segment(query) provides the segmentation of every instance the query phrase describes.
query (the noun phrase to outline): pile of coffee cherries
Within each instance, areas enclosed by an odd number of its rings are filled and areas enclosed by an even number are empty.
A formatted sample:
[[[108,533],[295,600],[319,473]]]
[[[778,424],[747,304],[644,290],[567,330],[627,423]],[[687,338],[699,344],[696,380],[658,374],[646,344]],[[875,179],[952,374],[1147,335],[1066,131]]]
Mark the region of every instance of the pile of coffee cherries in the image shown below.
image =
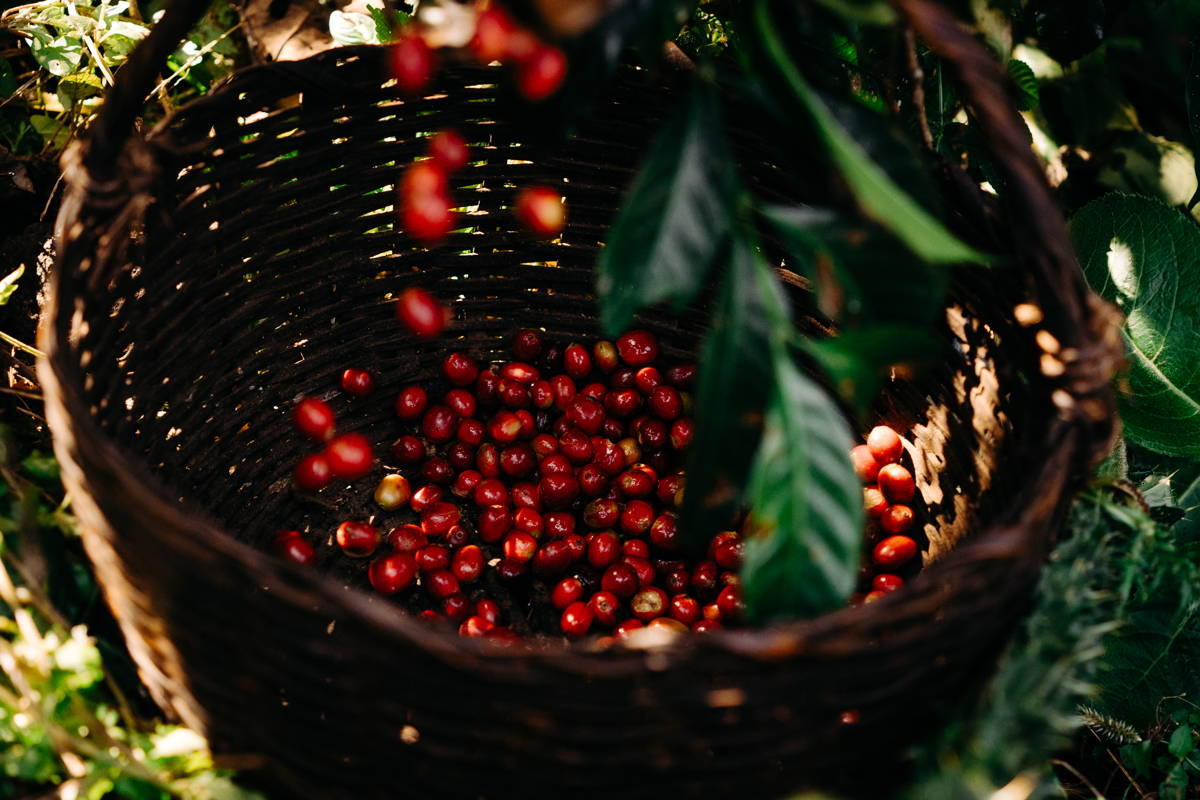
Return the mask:
[[[854,447],[850,454],[856,472],[864,484],[864,505],[868,518],[867,538],[870,545],[868,562],[864,566],[865,594],[857,596],[852,601],[872,602],[901,587],[905,581],[900,572],[910,573],[918,567],[915,561],[919,545],[911,534],[915,523],[913,501],[916,494],[913,475],[901,462],[905,455],[902,439],[892,427],[876,425],[867,436],[866,443]]]
[[[661,364],[656,337],[640,329],[610,341],[547,347],[538,331],[521,330],[512,341],[513,361],[488,365],[463,352],[450,352],[440,365],[444,391],[421,385],[404,386],[394,402],[398,428],[387,463],[399,468],[379,480],[372,499],[382,515],[398,523],[383,531],[370,520],[347,520],[338,527],[335,541],[346,557],[371,560],[366,571],[370,585],[381,594],[395,597],[423,619],[454,621],[462,634],[510,641],[554,630],[574,639],[599,631],[620,638],[643,626],[704,632],[737,623],[742,615],[737,573],[741,557],[741,535],[731,529],[712,538],[705,561],[684,560],[676,521],[684,484],[683,463],[694,433],[689,390],[697,372],[693,363]],[[297,429],[324,446],[298,463],[294,481],[301,491],[319,491],[333,479],[353,480],[369,472],[373,459],[368,441],[358,433],[335,434],[334,412],[322,400],[307,397],[294,409]],[[275,541],[281,555],[302,563],[314,561],[313,547],[295,531],[285,531]],[[365,371],[350,369],[342,377],[342,390],[353,395],[371,392],[373,381]]]

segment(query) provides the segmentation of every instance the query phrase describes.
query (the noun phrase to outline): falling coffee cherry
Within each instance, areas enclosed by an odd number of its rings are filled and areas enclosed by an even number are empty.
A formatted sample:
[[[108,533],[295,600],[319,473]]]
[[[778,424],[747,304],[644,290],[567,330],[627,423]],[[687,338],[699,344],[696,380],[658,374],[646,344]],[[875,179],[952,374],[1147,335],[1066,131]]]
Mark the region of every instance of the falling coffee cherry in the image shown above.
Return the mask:
[[[503,59],[508,55],[510,38],[517,29],[517,25],[503,9],[493,5],[479,13],[474,34],[467,47],[481,64],[486,64]]]
[[[412,287],[402,292],[397,302],[397,316],[403,325],[418,338],[429,339],[438,336],[445,327],[449,318],[449,310],[443,306],[428,292],[417,287]]]
[[[516,77],[518,90],[525,99],[535,103],[544,100],[557,91],[563,83],[567,70],[567,60],[563,51],[556,47],[542,44],[518,64]]]
[[[514,206],[514,213],[517,218],[528,230],[537,235],[545,237],[554,236],[561,232],[565,224],[566,212],[561,195],[552,188],[544,186],[533,186],[523,190],[517,195]]]
[[[293,416],[296,427],[303,435],[322,443],[332,437],[335,429],[335,420],[334,413],[329,405],[318,398],[309,397],[302,400],[296,406]]]
[[[415,94],[426,87],[434,70],[435,58],[433,52],[419,35],[411,33],[402,36],[389,50],[389,65],[391,73],[401,91],[407,94]]]
[[[466,142],[460,134],[450,129],[445,129],[431,137],[428,144],[428,152],[433,162],[447,172],[453,172],[463,167],[467,163],[469,151]]]

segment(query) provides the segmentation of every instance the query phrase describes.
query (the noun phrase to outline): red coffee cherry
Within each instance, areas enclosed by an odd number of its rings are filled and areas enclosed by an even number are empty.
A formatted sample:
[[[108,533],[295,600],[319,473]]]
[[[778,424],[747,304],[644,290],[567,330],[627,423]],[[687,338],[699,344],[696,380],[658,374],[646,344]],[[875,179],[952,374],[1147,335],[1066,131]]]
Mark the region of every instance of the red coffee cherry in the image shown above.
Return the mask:
[[[374,553],[380,542],[380,536],[377,529],[368,523],[355,521],[346,521],[340,524],[336,532],[336,542],[347,555],[358,558],[367,557]]]
[[[539,380],[531,385],[530,390],[530,395],[534,406],[541,410],[547,410],[554,406],[555,400],[555,396],[553,388],[549,381]]]
[[[604,398],[604,405],[607,411],[614,416],[624,418],[636,413],[641,404],[642,398],[634,389],[622,389],[608,392]]]
[[[435,56],[423,39],[418,35],[410,33],[400,37],[389,50],[389,64],[391,73],[401,91],[407,94],[415,94],[424,88],[429,81],[434,69]]]
[[[577,392],[577,388],[573,380],[568,375],[557,375],[550,379],[550,382],[555,394],[555,407],[561,410],[565,410],[569,402],[573,399]]]
[[[301,565],[308,565],[314,563],[316,558],[314,546],[295,532],[290,532],[294,535],[277,538],[275,544],[276,552],[286,560]]]
[[[507,506],[509,502],[509,493],[504,483],[497,479],[483,479],[476,485],[473,495],[476,505],[481,507],[497,505]]]
[[[628,619],[620,623],[614,628],[613,633],[614,637],[618,639],[625,639],[634,631],[644,627],[644,623],[636,619]]]
[[[402,590],[411,584],[416,575],[417,571],[413,557],[406,553],[393,553],[376,559],[369,566],[368,575],[371,586],[378,592],[385,595],[392,595]]]
[[[622,543],[622,549],[624,554],[638,557],[644,559],[648,559],[650,555],[650,549],[648,543],[642,539],[628,539]]]
[[[716,620],[702,619],[692,624],[691,629],[693,633],[702,634],[711,633],[722,629],[722,625]]]
[[[495,624],[479,616],[470,616],[463,621],[460,626],[458,631],[461,636],[473,638],[479,638],[487,636],[496,630]]]
[[[620,508],[616,501],[604,498],[599,498],[588,503],[583,512],[583,521],[590,529],[599,530],[615,527],[620,516]]]
[[[302,458],[295,468],[294,475],[294,480],[297,487],[310,491],[318,491],[328,485],[332,477],[332,472],[329,462],[323,454],[314,454]]]
[[[540,511],[542,506],[540,491],[536,485],[525,482],[512,485],[510,492],[511,502],[514,507],[523,507],[535,510]]]
[[[428,339],[435,337],[444,329],[449,319],[449,310],[444,307],[428,292],[416,287],[410,287],[401,294],[397,302],[397,316],[401,323],[412,333],[419,338]]]
[[[600,569],[616,563],[622,557],[622,551],[620,543],[616,535],[611,531],[600,531],[587,536],[587,560],[593,567]]]
[[[424,460],[426,453],[425,445],[417,437],[410,435],[405,435],[396,440],[391,447],[391,452],[394,458],[402,465],[414,465]]]
[[[878,475],[879,488],[890,504],[907,503],[912,500],[915,493],[915,484],[912,474],[904,467],[898,464],[887,464],[880,469]]]
[[[534,102],[542,101],[556,92],[564,81],[567,69],[567,60],[565,54],[559,48],[547,45],[541,45],[529,57],[518,63],[516,76],[518,90],[525,99]]]
[[[679,417],[682,412],[682,402],[680,394],[673,386],[660,385],[653,388],[648,398],[648,405],[653,414],[664,420],[674,420]]]
[[[517,508],[513,515],[513,528],[521,532],[526,533],[535,538],[540,538],[543,532],[544,526],[543,520],[541,514],[532,507],[524,507]]]
[[[566,577],[556,584],[551,593],[551,602],[555,608],[562,609],[582,599],[584,591],[583,584],[575,577]]]
[[[639,536],[648,531],[655,519],[655,514],[653,506],[644,500],[629,500],[620,514],[619,522],[620,528],[627,536]]]
[[[570,475],[552,474],[542,478],[539,484],[539,489],[542,500],[548,508],[566,508],[580,495],[580,482]]]
[[[622,599],[632,598],[638,590],[639,586],[638,574],[633,567],[626,563],[616,563],[609,566],[602,575],[601,582],[602,589]]]
[[[560,233],[565,225],[566,211],[561,195],[552,188],[544,186],[533,186],[520,191],[515,199],[513,208],[515,217],[533,234],[544,237],[554,236]]]
[[[456,594],[444,599],[443,604],[443,612],[448,619],[458,622],[464,621],[471,616],[471,602],[464,594]]]
[[[475,609],[475,614],[492,623],[498,624],[500,620],[500,607],[494,600],[484,597],[476,602]]]
[[[484,560],[481,549],[475,545],[468,545],[458,549],[454,554],[451,564],[451,571],[461,583],[471,583],[477,580],[483,572]]]
[[[691,418],[682,418],[677,420],[671,425],[669,436],[669,441],[672,448],[678,450],[682,450],[689,447],[693,438],[694,432],[694,424]]]
[[[514,559],[504,558],[497,564],[496,569],[497,575],[502,581],[509,582],[517,581],[525,576],[527,570],[524,562]]]
[[[464,389],[453,389],[448,391],[443,399],[446,406],[450,408],[460,418],[469,418],[473,416],[476,410],[477,404],[474,395]]]
[[[427,574],[424,580],[424,585],[430,594],[439,599],[443,599],[461,593],[461,588],[457,579],[447,569]]]
[[[503,364],[499,371],[500,377],[509,379],[525,385],[532,385],[541,380],[541,374],[536,368],[526,363],[513,361]]]
[[[634,374],[634,384],[641,393],[648,395],[657,387],[663,384],[663,379],[659,370],[652,366],[647,366],[637,370]]]
[[[591,372],[592,361],[587,349],[576,343],[572,343],[563,351],[563,366],[568,375],[577,380],[584,378]]]
[[[887,426],[877,426],[870,431],[867,440],[867,446],[877,462],[882,465],[898,461],[903,456],[903,443],[896,431]]]
[[[652,584],[656,576],[656,571],[652,564],[647,559],[632,555],[625,555],[621,558],[623,563],[633,568],[638,579],[639,588],[644,588]]]
[[[641,498],[649,496],[654,493],[657,481],[653,475],[653,471],[648,468],[640,469],[635,465],[616,477],[616,486],[623,496],[630,498]]]
[[[531,446],[539,459],[543,459],[558,452],[559,443],[555,437],[549,434],[538,434],[531,440]]]
[[[666,590],[671,594],[680,594],[684,593],[688,590],[690,582],[690,577],[686,569],[667,570],[663,583]]]
[[[692,589],[695,594],[702,598],[710,597],[719,587],[719,569],[715,562],[709,561],[701,562],[693,569],[691,583]]]
[[[657,358],[658,352],[658,344],[654,335],[644,330],[634,330],[626,333],[619,337],[616,344],[621,359],[631,367],[641,367],[649,364]]]
[[[483,423],[477,419],[470,418],[460,420],[456,433],[456,438],[462,443],[473,446],[481,444],[486,434],[486,429]]]
[[[649,540],[660,551],[673,552],[679,549],[682,543],[682,539],[679,533],[677,523],[679,518],[672,512],[664,512],[655,519],[649,530]]]
[[[500,378],[497,385],[497,395],[500,402],[511,408],[518,409],[527,408],[533,401],[528,387],[521,382],[510,379]]]
[[[583,536],[573,533],[565,536],[562,540],[567,547],[569,551],[572,562],[578,561],[584,558],[587,551],[587,543]]]
[[[414,561],[421,572],[428,573],[439,571],[447,568],[449,564],[450,554],[447,548],[439,545],[428,545],[416,551],[413,555]]]
[[[429,139],[427,152],[435,163],[447,172],[454,172],[466,165],[469,155],[468,147],[464,139],[457,131],[450,129],[443,129]]]
[[[740,618],[744,609],[739,587],[730,585],[722,589],[717,598],[716,604],[720,610],[721,620],[734,620]]]
[[[866,444],[854,447],[850,452],[851,460],[857,475],[865,483],[871,483],[876,480],[880,466]]]
[[[450,463],[446,458],[436,456],[429,459],[422,465],[421,472],[422,477],[427,481],[432,483],[445,484],[450,482],[453,477],[453,468]]]
[[[426,534],[432,537],[444,535],[452,527],[460,523],[461,512],[456,504],[441,501],[430,503],[421,514],[421,527]]]
[[[418,514],[421,514],[436,503],[442,500],[445,495],[445,491],[442,487],[431,484],[426,484],[414,492],[410,504],[412,511]]]
[[[532,565],[535,573],[545,579],[553,578],[563,573],[572,561],[571,552],[567,544],[561,540],[549,541],[539,549],[534,556]]]
[[[497,394],[497,390],[499,379],[498,375],[491,369],[481,371],[476,381],[475,388],[475,392],[479,405],[483,407],[493,407],[498,401]]]
[[[499,541],[508,533],[512,526],[512,515],[507,507],[499,505],[491,505],[484,508],[480,513],[478,524],[478,529],[480,536],[484,541],[489,543]]]
[[[615,624],[620,610],[620,601],[615,595],[607,591],[598,591],[586,603],[593,613],[595,622],[605,627],[610,627]]]
[[[872,554],[872,559],[874,563],[881,566],[892,567],[902,565],[912,559],[917,554],[917,544],[912,538],[905,536],[893,535],[879,542],[875,547]]]
[[[422,431],[429,442],[440,443],[447,442],[454,438],[458,422],[458,417],[450,408],[440,405],[436,405],[427,409],[422,420]]]
[[[407,386],[398,394],[395,406],[396,415],[400,418],[406,420],[414,420],[420,417],[425,410],[428,400],[427,392],[419,386]]]
[[[590,461],[594,454],[591,439],[581,430],[574,428],[570,428],[559,437],[559,452],[573,463],[581,465]],[[578,401],[573,399],[572,403]]]
[[[388,542],[393,549],[398,552],[412,553],[427,545],[428,540],[425,534],[419,526],[411,524],[405,524],[390,531],[387,537]]]
[[[330,406],[318,398],[309,397],[300,401],[294,409],[293,416],[296,427],[304,435],[319,442],[324,442],[333,436],[335,428],[335,419],[334,414]]]
[[[516,358],[526,361],[532,361],[541,353],[542,347],[541,334],[531,329],[522,329],[515,334],[513,344],[511,349]]]
[[[444,358],[441,367],[442,373],[452,385],[462,387],[470,385],[476,381],[480,371],[477,362],[469,355],[459,352],[452,352]]]
[[[533,472],[537,462],[532,450],[529,446],[523,443],[519,443],[503,449],[500,453],[500,466],[503,473],[513,478],[524,478]]]
[[[665,377],[668,382],[678,388],[684,388],[690,386],[694,381],[697,370],[696,364],[682,364],[671,367],[666,370]]]
[[[333,475],[346,480],[354,480],[369,472],[373,461],[372,449],[369,440],[360,433],[347,433],[333,438],[326,446],[324,454]]]
[[[873,590],[888,593],[895,591],[902,587],[904,583],[903,579],[898,575],[887,573],[881,573],[874,576],[871,586]]]
[[[594,464],[588,464],[579,469],[578,482],[580,492],[587,497],[596,497],[601,495],[607,490],[609,483],[609,478],[601,469]]]
[[[340,383],[343,390],[349,394],[357,396],[364,396],[370,392],[374,385],[374,379],[369,373],[363,370],[355,369],[346,369],[342,374]]]
[[[505,558],[521,562],[527,562],[532,559],[537,551],[537,541],[535,537],[524,531],[514,530],[504,538],[503,549]]]
[[[594,616],[592,611],[584,602],[576,601],[565,608],[561,617],[560,627],[567,636],[573,638],[580,638],[587,634],[593,622]]]
[[[575,516],[569,512],[551,511],[543,515],[544,528],[547,536],[553,539],[565,538],[575,532]]]
[[[902,533],[910,529],[914,521],[914,515],[912,509],[907,506],[898,504],[889,507],[880,518],[880,524],[884,531],[890,534],[897,534]]]
[[[671,617],[686,625],[692,625],[700,620],[701,612],[699,603],[693,598],[685,594],[676,594],[670,601],[668,612]]]
[[[484,64],[503,59],[508,53],[509,41],[517,27],[509,15],[500,7],[493,5],[481,11],[477,17],[475,31],[469,43],[468,47],[477,60]]]

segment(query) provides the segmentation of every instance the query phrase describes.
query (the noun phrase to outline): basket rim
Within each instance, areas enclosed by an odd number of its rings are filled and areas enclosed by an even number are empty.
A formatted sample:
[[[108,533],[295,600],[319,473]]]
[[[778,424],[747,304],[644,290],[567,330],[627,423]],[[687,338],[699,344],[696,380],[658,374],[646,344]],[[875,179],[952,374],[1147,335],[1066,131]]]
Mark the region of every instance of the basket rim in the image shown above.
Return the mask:
[[[277,593],[296,586],[320,599],[322,605],[305,613],[333,612],[358,617],[387,635],[400,638],[463,669],[468,662],[532,660],[597,675],[596,664],[615,661],[639,672],[652,660],[660,670],[662,653],[678,662],[706,649],[761,660],[772,660],[838,650],[824,646],[826,636],[849,631],[918,599],[914,592],[900,591],[870,605],[844,607],[810,619],[785,620],[750,629],[716,631],[707,636],[669,635],[664,643],[641,647],[619,642],[599,650],[590,639],[549,646],[513,647],[459,636],[456,631],[429,626],[390,603],[372,602],[366,589],[342,584],[330,575],[284,561],[281,557],[242,542],[202,512],[171,501],[161,480],[145,464],[114,441],[89,413],[81,391],[85,371],[68,355],[69,310],[61,307],[60,281],[65,268],[89,257],[80,221],[88,208],[89,181],[85,170],[68,166],[69,195],[58,224],[60,247],[38,340],[45,357],[39,360],[39,376],[45,391],[56,453],[64,464],[78,465],[71,447],[77,448],[94,470],[82,482],[92,485],[97,464],[105,465],[104,481],[137,499],[138,516],[169,521],[160,534],[181,542],[186,539],[238,564],[260,578],[258,586],[246,586],[253,592],[264,586]],[[1043,440],[1046,456],[1021,484],[1016,496],[1031,498],[1016,514],[1010,512],[975,531],[944,558],[925,566],[911,584],[935,582],[950,569],[976,559],[1007,559],[1024,574],[1036,575],[1051,539],[1050,528],[1068,485],[1070,469],[1087,450],[1079,421],[1057,415],[1038,421],[1039,429],[1028,433]],[[142,140],[133,137],[134,148],[155,145],[178,115],[224,100],[224,93],[237,90],[243,80],[380,50],[377,46],[361,45],[324,51],[300,61],[258,65],[237,72],[214,91],[174,111]],[[1054,386],[1048,383],[1036,390],[1047,401]],[[98,534],[82,525],[85,542]]]

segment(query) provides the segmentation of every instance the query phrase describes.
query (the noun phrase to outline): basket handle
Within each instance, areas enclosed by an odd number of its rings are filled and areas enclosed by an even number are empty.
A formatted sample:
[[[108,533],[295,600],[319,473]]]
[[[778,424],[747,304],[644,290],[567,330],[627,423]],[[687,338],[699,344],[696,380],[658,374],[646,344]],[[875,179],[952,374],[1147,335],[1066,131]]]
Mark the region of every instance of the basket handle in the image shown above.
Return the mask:
[[[153,88],[164,63],[208,9],[213,0],[171,0],[159,21],[153,25],[147,36],[132,52],[116,74],[114,82],[91,129],[82,163],[93,180],[103,184],[117,174],[117,161],[138,117],[144,108],[145,98]]]
[[[919,37],[955,71],[1006,187],[1002,199],[1013,230],[1021,233],[1013,238],[1014,250],[1024,270],[1036,285],[1042,319],[1035,324],[1053,334],[1049,352],[1064,363],[1065,374],[1055,379],[1063,393],[1055,392],[1054,401],[1060,415],[1083,425],[1086,429],[1085,449],[1093,462],[1105,456],[1117,431],[1115,399],[1110,380],[1123,359],[1119,314],[1086,287],[1063,214],[1032,148],[1025,123],[1010,100],[1008,75],[994,55],[938,0],[890,0]]]

